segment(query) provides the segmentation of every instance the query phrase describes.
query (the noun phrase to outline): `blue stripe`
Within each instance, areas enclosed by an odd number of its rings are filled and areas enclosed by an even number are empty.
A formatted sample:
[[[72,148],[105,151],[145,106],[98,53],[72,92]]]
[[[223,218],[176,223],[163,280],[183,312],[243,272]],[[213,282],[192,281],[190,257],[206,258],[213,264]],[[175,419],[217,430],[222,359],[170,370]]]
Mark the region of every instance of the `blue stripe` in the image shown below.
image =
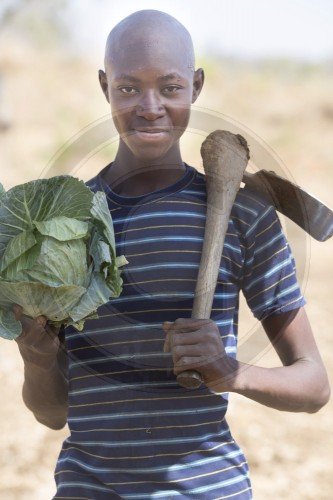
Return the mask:
[[[182,496],[186,494],[190,495],[199,494],[221,488],[235,484],[243,482],[247,480],[247,476],[240,475],[217,483],[211,484],[205,487],[194,488],[190,490],[182,490],[181,492],[174,490],[167,490],[168,498],[172,496]],[[147,499],[147,494],[123,494],[123,498],[128,499]],[[149,498],[164,498],[165,500],[166,490],[150,494]],[[237,496],[236,492],[234,496]]]
[[[157,328],[161,329],[161,322],[157,323],[139,323],[122,325],[118,325],[113,327],[111,326],[106,328],[92,329],[85,329],[85,338],[91,338],[95,336],[99,336],[101,334],[107,334],[110,332],[126,331],[147,330],[151,330]],[[82,338],[82,332],[76,332],[70,331],[67,335],[69,339]],[[101,318],[105,317],[102,314],[100,317]]]
[[[247,476],[237,476],[232,478],[216,483],[211,484],[205,487],[194,488],[190,490],[186,490],[181,492],[177,492],[176,490],[165,490],[149,494],[149,498],[164,498],[167,492],[168,497],[175,496],[183,496],[184,493],[190,495],[202,493],[214,490],[220,488],[224,488],[233,484],[243,482],[247,480]],[[81,487],[86,490],[99,491],[105,491],[109,493],[113,492],[116,490],[105,487],[96,485],[86,482],[77,481],[73,482],[67,481],[63,481],[60,486],[58,493],[61,493],[61,489],[66,488],[74,488]],[[138,493],[130,494],[122,493],[122,499],[143,499],[147,500],[147,493],[142,494]],[[54,498],[56,499],[58,496],[57,494]]]
[[[197,460],[189,464],[176,464],[172,466],[159,467],[137,468],[125,468],[128,473],[140,474],[153,473],[158,473],[162,471],[168,471],[168,473],[175,471],[186,470],[190,470],[195,468],[204,466],[215,463],[220,462],[227,459],[235,458],[243,454],[239,449],[235,451],[206,459]],[[77,459],[72,458],[71,456],[66,459],[59,459],[59,463],[68,462],[74,463],[80,466],[87,471],[105,473],[122,473],[124,469],[120,468],[115,468],[111,467],[103,468],[91,466]]]
[[[68,422],[82,422],[87,421],[91,422],[103,420],[112,420],[130,418],[147,417],[155,416],[153,417],[188,415],[193,415],[194,411],[192,407],[191,409],[183,409],[179,411],[171,409],[170,410],[156,411],[126,412],[106,414],[93,416],[73,417],[69,417]],[[227,402],[225,404],[206,407],[199,407],[195,409],[195,413],[199,414],[202,413],[213,413],[222,411],[227,409]]]
[[[161,211],[163,212],[157,212],[149,213],[145,214],[131,215],[131,222],[149,219],[160,218],[164,219],[168,217],[172,218],[173,220],[178,217],[183,220],[185,216],[193,219],[197,219],[206,220],[206,215],[204,212],[203,214],[194,212],[180,212],[174,211],[176,212]],[[114,219],[113,224],[115,228],[119,224],[128,223],[128,216],[121,218]]]
[[[276,302],[278,304],[279,299],[285,297],[298,290],[298,286],[299,285],[295,284],[283,290],[270,299],[265,301],[264,303],[259,306],[253,308],[253,311],[256,312],[259,310],[263,310]],[[301,299],[303,298],[299,297],[299,301],[303,300]],[[278,305],[278,309],[282,308]]]
[[[195,264],[182,262],[178,263],[173,263],[169,263],[149,264],[144,266],[140,266],[134,267],[126,266],[126,273],[131,272],[140,272],[155,269],[161,269],[165,268],[174,269],[182,268],[193,269],[198,269],[198,265],[196,262]]]
[[[249,237],[257,228],[262,220],[266,218],[267,215],[273,211],[273,208],[270,206],[268,206],[264,212],[258,217],[257,217],[255,221],[248,230],[246,234],[246,237],[249,238]]]
[[[81,482],[77,481],[73,482],[66,481],[62,481],[60,484],[57,494],[54,498],[56,499],[59,498],[59,494],[61,494],[61,490],[65,488],[75,488],[82,487],[86,490],[100,491],[104,491],[109,493],[114,492],[114,490],[107,487],[99,486],[86,482]]]
[[[257,246],[253,255],[253,257],[258,257],[258,255],[264,251],[266,251],[274,245],[276,245],[279,241],[284,242],[285,240],[284,236],[281,232],[267,241],[263,244],[259,246],[260,245]],[[253,258],[247,261],[247,264],[250,266],[253,260]],[[274,254],[275,252],[275,247],[273,251]]]
[[[134,383],[127,384],[123,384],[111,386],[112,385],[104,386],[100,386],[89,388],[74,390],[69,390],[69,395],[72,396],[81,394],[85,394],[103,392],[112,392],[121,390],[124,391],[129,388],[132,391],[142,392],[142,389],[152,388],[157,387],[161,387],[161,382],[159,381],[157,382],[150,382],[138,384]],[[173,386],[178,388],[179,386],[177,382],[168,381],[165,385],[169,386]]]
[[[204,238],[200,237],[178,236],[169,236],[161,237],[163,236],[159,236],[157,237],[145,238],[130,240],[126,240],[125,245],[126,243],[126,247],[128,246],[145,244],[150,243],[158,243],[168,241],[173,242],[178,241],[182,242],[186,241],[191,242],[202,242]],[[117,243],[116,244],[116,248],[121,247],[122,247],[124,243],[123,242],[119,242]]]
[[[171,292],[157,293],[153,292],[150,294],[141,294],[140,296],[136,295],[128,295],[125,297],[120,297],[116,299],[112,299],[110,303],[115,304],[125,302],[134,302],[132,301],[138,302],[143,301],[148,299],[150,300],[167,299],[169,302],[176,298],[192,299],[194,296],[194,291],[192,292]],[[217,293],[213,296],[215,300],[222,300],[233,299],[238,295],[235,293]]]
[[[248,206],[241,203],[236,199],[234,206],[239,208],[245,212],[250,214],[254,216],[254,217],[258,217],[258,210],[253,209]]]
[[[137,363],[142,359],[148,359],[169,358],[171,353],[155,352],[149,353],[138,353],[134,355],[130,354],[112,356],[108,355],[106,358],[105,354],[102,358],[89,358],[83,361],[77,362],[72,361],[71,364],[72,367],[83,366],[92,364],[107,363],[111,361],[131,360],[133,363]]]
[[[169,445],[183,443],[195,443],[199,442],[215,440],[219,437],[224,436],[229,433],[228,429],[223,429],[222,431],[214,433],[209,433],[190,437],[170,438],[170,436],[163,439],[150,439],[146,440],[124,441],[119,440],[116,442],[111,441],[107,442],[95,441],[84,441],[84,446],[98,446],[99,448],[128,447],[137,447],[154,445],[158,444]],[[75,440],[71,440],[67,443],[70,445],[74,445],[76,444]]]
[[[251,284],[245,288],[244,288],[247,292],[252,289],[252,287],[258,283],[258,282],[267,280],[268,282],[268,278],[270,278],[282,269],[290,265],[291,262],[289,257],[283,261],[278,264],[277,264],[266,272],[266,273],[262,274],[255,279],[253,279]],[[272,286],[274,283],[274,281],[271,281]]]

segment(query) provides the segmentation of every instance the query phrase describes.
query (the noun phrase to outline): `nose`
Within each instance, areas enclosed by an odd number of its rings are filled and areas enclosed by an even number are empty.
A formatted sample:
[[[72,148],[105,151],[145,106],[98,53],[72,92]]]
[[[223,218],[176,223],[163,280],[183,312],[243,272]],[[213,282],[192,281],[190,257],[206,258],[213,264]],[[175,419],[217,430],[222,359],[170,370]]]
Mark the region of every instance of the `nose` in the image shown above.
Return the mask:
[[[150,90],[143,93],[140,102],[137,104],[136,111],[137,116],[139,116],[151,121],[157,119],[165,114],[165,109],[161,101],[161,97],[158,93],[153,90]]]

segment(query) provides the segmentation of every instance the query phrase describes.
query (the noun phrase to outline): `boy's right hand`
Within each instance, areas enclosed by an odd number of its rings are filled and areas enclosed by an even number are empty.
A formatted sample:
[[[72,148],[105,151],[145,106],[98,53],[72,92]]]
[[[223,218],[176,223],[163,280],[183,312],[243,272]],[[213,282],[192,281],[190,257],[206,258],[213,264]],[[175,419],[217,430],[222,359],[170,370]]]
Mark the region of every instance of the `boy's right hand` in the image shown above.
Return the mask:
[[[60,341],[58,335],[59,329],[51,326],[47,324],[47,318],[44,316],[40,316],[34,319],[28,318],[22,314],[22,307],[16,304],[12,308],[17,320],[21,322],[22,326],[22,333],[15,339],[19,347],[20,352],[25,364],[32,364],[41,369],[46,370],[50,369],[56,362],[60,346]]]

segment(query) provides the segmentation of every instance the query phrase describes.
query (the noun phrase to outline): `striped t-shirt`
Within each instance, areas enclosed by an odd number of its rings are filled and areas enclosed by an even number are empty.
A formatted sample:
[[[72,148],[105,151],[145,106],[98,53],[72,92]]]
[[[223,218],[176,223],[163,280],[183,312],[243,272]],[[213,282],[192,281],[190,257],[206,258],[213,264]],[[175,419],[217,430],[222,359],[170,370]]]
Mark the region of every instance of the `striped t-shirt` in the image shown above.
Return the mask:
[[[187,499],[214,500],[227,498],[243,500],[252,498],[247,463],[242,451],[232,438],[225,416],[228,402],[227,394],[214,394],[204,386],[197,390],[186,390],[178,385],[172,372],[171,355],[162,351],[165,338],[161,322],[190,317],[204,234],[206,204],[205,177],[189,166],[183,178],[172,186],[144,196],[124,197],[112,193],[99,174],[87,184],[93,189],[106,191],[115,231],[117,254],[126,256],[129,263],[122,272],[124,283],[122,295],[100,308],[98,319],[87,320],[83,333],[69,327],[66,332],[66,344],[69,355],[69,409],[68,420],[70,435],[65,441],[56,467],[57,499],[111,500],[116,499]],[[301,306],[305,303],[296,280],[293,259],[274,209],[248,190],[241,189],[234,204],[226,237],[211,318],[217,323],[227,354],[236,357],[239,293],[242,289],[253,314],[259,319]]]

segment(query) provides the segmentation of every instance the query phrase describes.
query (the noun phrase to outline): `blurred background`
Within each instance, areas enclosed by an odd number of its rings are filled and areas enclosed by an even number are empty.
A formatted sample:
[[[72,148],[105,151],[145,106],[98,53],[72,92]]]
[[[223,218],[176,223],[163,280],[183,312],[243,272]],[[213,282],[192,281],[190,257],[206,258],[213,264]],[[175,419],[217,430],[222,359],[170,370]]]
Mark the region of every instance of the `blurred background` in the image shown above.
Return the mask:
[[[250,134],[274,159],[283,174],[333,207],[332,191],[333,173],[333,3],[328,0],[251,0],[206,0],[166,0],[121,0],[2,0],[0,6],[0,181],[5,188],[43,176],[66,172],[86,180],[111,161],[116,147],[116,139],[110,129],[110,141],[94,141],[90,149],[75,157],[72,145],[88,130],[96,130],[99,123],[104,123],[110,110],[98,85],[97,70],[103,67],[104,44],[108,33],[114,24],[139,8],[152,8],[168,12],[184,23],[191,33],[197,50],[197,64],[206,70],[206,84],[197,104],[202,113],[212,114]],[[333,483],[332,469],[333,441],[332,429],[333,402],[314,415],[283,413],[271,410],[232,394],[229,415],[229,422],[235,438],[244,449],[250,464],[255,499],[324,500],[332,499]],[[15,343],[0,339],[0,366],[1,394],[0,417],[0,498],[6,500],[49,500],[54,493],[53,469],[67,430],[51,431],[37,423],[23,404],[21,394],[23,371]],[[302,287],[308,302],[307,310],[332,383],[333,379],[332,314],[333,242],[317,243],[283,219],[296,258]],[[240,358],[266,366],[275,366],[278,362],[262,331],[242,304],[240,331]],[[183,138],[184,159],[200,169],[199,147],[204,134],[191,131]]]

